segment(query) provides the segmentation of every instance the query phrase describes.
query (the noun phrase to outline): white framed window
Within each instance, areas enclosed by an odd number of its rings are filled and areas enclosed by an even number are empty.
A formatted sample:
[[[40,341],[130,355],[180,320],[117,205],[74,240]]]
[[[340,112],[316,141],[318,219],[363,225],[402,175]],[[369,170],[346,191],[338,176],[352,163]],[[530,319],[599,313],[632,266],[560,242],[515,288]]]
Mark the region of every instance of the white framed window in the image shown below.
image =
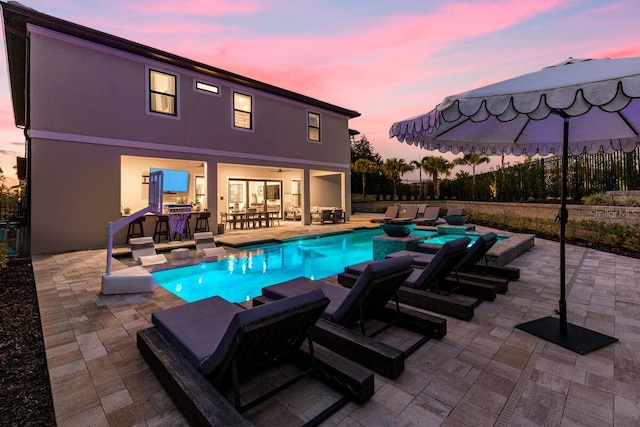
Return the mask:
[[[148,94],[147,101],[147,112],[154,115],[167,116],[175,118],[179,118],[178,106],[179,84],[178,76],[175,74],[147,67],[147,90]]]
[[[253,119],[252,96],[234,91],[233,94],[233,126],[240,129],[253,130]]]
[[[318,113],[308,112],[308,140],[314,142],[321,142],[321,115]]]
[[[220,96],[220,87],[216,84],[211,83],[196,79],[193,80],[194,84],[193,89],[197,92],[209,95]]]

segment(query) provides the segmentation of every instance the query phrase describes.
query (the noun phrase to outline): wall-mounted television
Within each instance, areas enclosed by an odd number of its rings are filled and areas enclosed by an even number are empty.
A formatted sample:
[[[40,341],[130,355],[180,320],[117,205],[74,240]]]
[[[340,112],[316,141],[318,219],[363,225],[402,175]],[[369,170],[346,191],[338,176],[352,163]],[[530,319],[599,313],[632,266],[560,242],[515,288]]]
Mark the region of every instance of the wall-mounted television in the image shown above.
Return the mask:
[[[160,168],[154,168],[150,168],[150,173],[161,171],[163,172],[163,192],[188,192],[189,180],[189,172],[187,171],[176,170]]]
[[[273,185],[267,185],[266,187],[267,199],[272,200],[276,199],[280,199],[280,184],[277,184]]]

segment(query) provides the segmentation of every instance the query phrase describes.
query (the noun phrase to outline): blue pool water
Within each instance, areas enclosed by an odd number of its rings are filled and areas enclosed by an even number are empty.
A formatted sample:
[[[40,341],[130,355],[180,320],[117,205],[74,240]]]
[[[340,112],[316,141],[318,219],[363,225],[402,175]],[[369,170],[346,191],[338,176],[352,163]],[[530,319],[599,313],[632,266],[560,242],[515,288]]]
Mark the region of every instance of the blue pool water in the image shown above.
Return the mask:
[[[156,282],[165,289],[188,302],[192,302],[217,295],[231,302],[243,302],[260,294],[263,287],[302,276],[309,278],[320,279],[335,275],[344,271],[344,267],[373,259],[372,237],[385,233],[380,229],[367,229],[337,235],[295,239],[279,244],[260,245],[243,248],[242,256],[232,256],[216,262],[210,262],[154,272],[152,274]],[[428,242],[445,244],[432,239],[437,233],[433,231],[423,231],[413,230],[412,235],[423,236]],[[440,236],[435,239],[448,238],[448,236]]]
[[[186,301],[191,302],[217,295],[231,302],[241,302],[259,295],[263,287],[302,276],[319,279],[335,275],[344,271],[345,266],[372,259],[372,237],[384,233],[379,229],[360,230],[344,234],[306,239],[296,239],[280,244],[274,244],[246,247],[246,257],[233,257],[215,262],[208,262],[185,267],[155,272],[153,274],[156,283]]]

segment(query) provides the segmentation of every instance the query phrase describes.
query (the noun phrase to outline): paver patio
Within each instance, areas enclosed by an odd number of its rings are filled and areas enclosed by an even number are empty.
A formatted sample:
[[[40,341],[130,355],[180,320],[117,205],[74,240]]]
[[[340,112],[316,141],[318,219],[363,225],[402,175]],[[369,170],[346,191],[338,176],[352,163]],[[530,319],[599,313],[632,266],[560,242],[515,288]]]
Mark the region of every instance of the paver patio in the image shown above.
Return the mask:
[[[508,293],[478,306],[471,322],[447,318],[449,332],[442,340],[431,340],[408,358],[405,371],[395,381],[376,375],[376,394],[363,407],[351,403],[330,418],[324,425],[355,426],[420,426],[597,425],[635,426],[640,423],[640,288],[636,277],[640,277],[640,260],[570,245],[567,246],[567,294],[569,322],[617,337],[619,342],[582,356],[513,328],[516,324],[554,314],[559,297],[559,243],[536,239],[534,247],[508,265],[521,268],[521,280],[510,283]],[[33,257],[33,262],[57,422],[61,426],[185,425],[185,421],[135,347],[136,331],[149,326],[152,311],[185,303],[158,286],[153,294],[100,295],[100,279],[105,270],[105,249]],[[331,391],[312,380],[247,414],[250,420],[259,425],[296,425],[313,413]],[[259,232],[261,238],[316,233],[368,224],[368,217],[355,215],[350,223],[322,226],[284,225]],[[225,233],[225,241],[251,240],[251,231]],[[399,345],[408,338],[396,329],[384,338]],[[124,266],[114,260],[114,269]]]

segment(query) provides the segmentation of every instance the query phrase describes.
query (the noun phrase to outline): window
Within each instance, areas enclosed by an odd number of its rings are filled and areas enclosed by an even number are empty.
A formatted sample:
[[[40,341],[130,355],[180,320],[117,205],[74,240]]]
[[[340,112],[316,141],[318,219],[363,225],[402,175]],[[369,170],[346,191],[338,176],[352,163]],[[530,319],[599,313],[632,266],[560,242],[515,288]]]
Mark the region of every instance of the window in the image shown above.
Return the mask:
[[[252,98],[251,96],[236,92],[234,92],[233,104],[234,122],[234,127],[245,129],[252,129]]]
[[[309,112],[308,115],[308,141],[321,142],[320,125],[320,114]]]
[[[291,193],[292,199],[291,201],[292,207],[301,207],[301,181],[299,180],[292,180],[291,183]]]
[[[174,75],[150,69],[149,72],[149,111],[155,113],[163,114],[173,116],[177,116],[177,77]]]
[[[197,91],[201,91],[206,93],[208,94],[219,95],[220,93],[219,86],[213,84],[207,83],[200,81],[194,80],[195,84],[195,88]]]

